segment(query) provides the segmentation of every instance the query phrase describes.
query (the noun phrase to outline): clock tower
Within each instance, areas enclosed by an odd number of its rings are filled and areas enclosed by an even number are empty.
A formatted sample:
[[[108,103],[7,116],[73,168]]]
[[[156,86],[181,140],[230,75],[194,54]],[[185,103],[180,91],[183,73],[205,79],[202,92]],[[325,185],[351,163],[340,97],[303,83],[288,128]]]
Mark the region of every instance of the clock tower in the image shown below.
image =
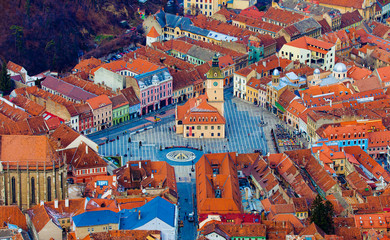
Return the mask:
[[[219,67],[219,61],[217,56],[216,54],[213,58],[211,67],[207,73],[206,87],[206,91],[208,99],[208,103],[217,109],[222,116],[224,115],[224,87],[223,89],[224,82],[224,78]]]

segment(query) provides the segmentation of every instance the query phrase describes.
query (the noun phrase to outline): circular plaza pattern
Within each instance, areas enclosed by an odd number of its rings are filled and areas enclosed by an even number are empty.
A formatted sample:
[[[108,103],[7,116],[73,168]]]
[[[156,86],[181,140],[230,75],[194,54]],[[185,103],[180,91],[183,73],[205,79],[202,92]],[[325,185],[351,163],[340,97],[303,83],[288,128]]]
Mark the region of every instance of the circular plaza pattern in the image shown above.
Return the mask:
[[[200,158],[203,154],[203,151],[200,151],[195,149],[183,147],[175,147],[171,148],[168,148],[161,151],[158,155],[159,155],[159,159],[163,159],[172,165],[191,165],[196,163]]]
[[[176,161],[185,162],[194,160],[196,157],[196,155],[192,152],[184,150],[175,150],[177,151],[172,151],[166,154],[166,156],[169,160],[174,161]]]

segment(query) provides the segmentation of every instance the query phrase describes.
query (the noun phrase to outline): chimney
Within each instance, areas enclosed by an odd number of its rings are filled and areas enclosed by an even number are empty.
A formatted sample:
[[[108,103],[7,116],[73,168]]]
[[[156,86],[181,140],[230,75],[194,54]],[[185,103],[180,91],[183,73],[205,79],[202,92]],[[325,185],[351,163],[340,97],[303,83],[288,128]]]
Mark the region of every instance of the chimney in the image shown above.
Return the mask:
[[[263,66],[266,67],[266,61],[263,61]]]
[[[65,199],[65,207],[69,207],[69,199],[67,199],[69,198]]]
[[[126,166],[126,168],[129,168],[129,163],[127,163]]]
[[[58,206],[58,199],[55,199],[54,204],[54,208],[56,208],[57,210]]]
[[[137,55],[135,51],[134,54],[134,59],[137,59]]]
[[[138,214],[138,220],[141,220],[141,211],[139,209]]]
[[[44,201],[42,199],[40,202],[41,207],[42,206],[44,205]]]
[[[139,168],[141,169],[142,168],[141,165],[141,161],[139,161]]]
[[[154,174],[152,172],[151,176],[152,180],[154,178]]]
[[[88,153],[88,145],[86,145],[86,150],[85,151],[87,155]]]

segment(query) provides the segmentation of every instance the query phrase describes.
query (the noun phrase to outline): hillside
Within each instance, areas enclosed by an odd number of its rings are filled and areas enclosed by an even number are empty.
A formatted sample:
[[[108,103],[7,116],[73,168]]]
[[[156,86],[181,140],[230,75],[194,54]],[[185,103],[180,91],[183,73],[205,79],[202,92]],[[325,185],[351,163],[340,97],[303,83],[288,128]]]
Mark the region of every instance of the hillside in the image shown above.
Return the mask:
[[[113,47],[117,48],[124,44],[128,44],[133,41],[143,41],[134,34],[123,34],[126,29],[119,23],[123,20],[127,20],[132,28],[142,23],[136,9],[145,9],[147,14],[152,13],[166,4],[166,0],[148,0],[144,5],[135,0],[5,0],[0,2],[1,15],[0,22],[0,57],[6,60],[10,60],[22,65],[29,71],[30,75],[38,73],[48,69],[55,71],[63,71],[68,70],[77,63],[78,55],[82,52],[88,52],[92,50],[100,55],[105,54]],[[99,45],[104,46],[100,51]]]

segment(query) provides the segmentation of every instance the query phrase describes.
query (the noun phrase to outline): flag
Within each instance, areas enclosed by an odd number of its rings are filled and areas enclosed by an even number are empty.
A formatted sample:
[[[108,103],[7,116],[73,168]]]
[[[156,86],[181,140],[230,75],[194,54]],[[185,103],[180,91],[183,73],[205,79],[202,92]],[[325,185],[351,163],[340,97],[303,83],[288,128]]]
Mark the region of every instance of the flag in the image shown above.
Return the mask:
[[[189,135],[192,136],[192,127],[190,127],[189,131]]]

